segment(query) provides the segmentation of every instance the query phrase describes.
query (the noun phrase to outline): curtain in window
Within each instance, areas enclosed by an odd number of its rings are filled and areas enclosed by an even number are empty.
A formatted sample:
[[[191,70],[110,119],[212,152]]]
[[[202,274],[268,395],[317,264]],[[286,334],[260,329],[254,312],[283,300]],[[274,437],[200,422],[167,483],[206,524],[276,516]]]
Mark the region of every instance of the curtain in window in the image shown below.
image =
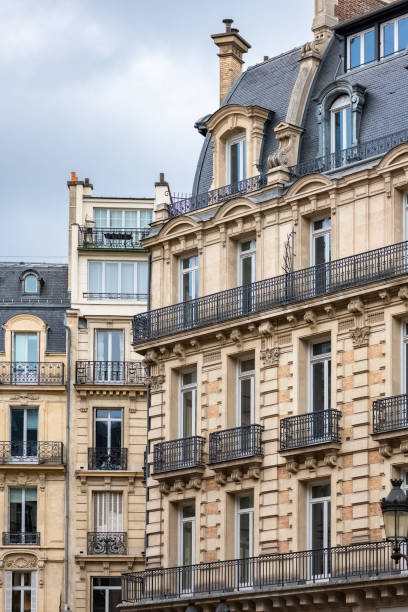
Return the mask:
[[[148,227],[152,220],[152,211],[147,209],[145,210],[141,209],[143,210],[140,210],[140,227],[144,228]]]
[[[114,263],[105,263],[105,293],[118,293],[118,264]]]
[[[130,294],[134,294],[134,264],[130,263],[122,263],[121,268],[121,293]]]
[[[137,211],[135,210],[131,210],[129,211],[125,211],[125,227],[128,228],[137,228],[138,224],[137,223]]]
[[[111,493],[99,492],[93,493],[94,517],[94,531],[99,532],[123,532],[123,527],[122,498],[122,493],[118,492]]]
[[[148,294],[148,262],[138,262],[137,267],[137,276],[138,294]]]
[[[89,262],[89,293],[103,293],[102,284],[102,272],[103,268],[101,262]]]
[[[108,227],[107,222],[107,210],[105,209],[95,209],[94,212],[95,227],[98,228],[106,228]]]

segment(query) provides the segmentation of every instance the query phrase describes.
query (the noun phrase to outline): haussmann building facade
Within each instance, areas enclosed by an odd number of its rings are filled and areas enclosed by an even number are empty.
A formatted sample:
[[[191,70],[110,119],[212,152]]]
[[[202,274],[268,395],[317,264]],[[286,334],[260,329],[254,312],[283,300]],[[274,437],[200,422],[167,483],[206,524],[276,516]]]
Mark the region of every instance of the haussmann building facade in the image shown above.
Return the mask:
[[[163,175],[156,185],[155,219],[144,243],[151,256],[150,311],[134,316],[132,346],[149,368],[146,570],[123,575],[122,611],[172,610],[193,612],[329,610],[353,612],[408,609],[407,565],[391,560],[391,545],[385,541],[380,501],[390,490],[390,479],[400,477],[408,487],[407,347],[408,335],[408,118],[407,109],[408,81],[408,1],[316,0],[313,26],[314,40],[240,72],[249,45],[227,19],[224,32],[212,36],[220,57],[220,108],[195,123],[204,138],[191,199],[172,199]]]

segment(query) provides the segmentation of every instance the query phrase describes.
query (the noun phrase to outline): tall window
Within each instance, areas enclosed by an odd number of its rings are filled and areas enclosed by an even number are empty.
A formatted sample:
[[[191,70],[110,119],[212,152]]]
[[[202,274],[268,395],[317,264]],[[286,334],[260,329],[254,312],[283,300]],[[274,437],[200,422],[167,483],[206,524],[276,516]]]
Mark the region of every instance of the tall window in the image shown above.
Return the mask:
[[[366,31],[353,35],[348,38],[348,69],[352,69],[374,61],[375,57],[375,33],[374,28]]]
[[[147,228],[152,220],[152,209],[115,209],[95,208],[94,212],[95,228],[127,228],[131,229],[140,228]]]
[[[37,531],[37,487],[27,487],[15,488],[13,487],[9,489],[9,520],[10,542],[32,544],[36,543],[36,539],[35,535]]]
[[[237,497],[236,502],[236,519],[235,554],[236,558],[242,560],[251,558],[254,554],[253,543],[253,533],[254,529],[253,524],[254,502],[254,498],[252,493],[246,493]],[[237,578],[240,586],[251,584],[251,564],[241,563],[238,570],[239,574]]]
[[[226,157],[227,165],[226,180],[227,184],[232,184],[246,179],[246,140],[245,133],[239,134],[228,140],[226,148]]]
[[[133,262],[135,263],[123,262],[119,263],[113,262],[102,262],[90,261],[88,264],[88,292],[90,298],[123,298],[144,300],[147,299],[148,289],[148,262]]]
[[[124,334],[122,330],[96,330],[96,341],[95,360],[96,358],[94,377],[98,382],[118,382],[123,381],[125,373],[124,370]]]
[[[190,369],[181,373],[179,379],[180,383],[179,422],[179,434],[180,438],[186,438],[194,436],[196,432],[196,409],[197,387],[197,373],[196,369]]]
[[[15,572],[7,571],[5,574],[5,612],[35,612],[37,609],[37,572]]]
[[[332,105],[330,110],[331,112],[331,153],[337,153],[352,146],[351,123],[351,109],[349,96],[343,95],[336,99]]]
[[[408,392],[408,323],[403,321],[402,326],[402,347],[403,351],[402,366],[402,388],[401,392],[407,394]]]
[[[95,446],[98,448],[110,450],[111,449],[120,449],[122,444],[122,409],[95,409]]]
[[[179,559],[179,564],[183,569],[180,577],[181,583],[180,587],[182,592],[188,592],[192,590],[193,573],[190,566],[194,564],[195,558],[195,507],[193,502],[189,502],[179,507],[179,549],[178,553]]]
[[[11,408],[11,430],[10,434],[11,446],[11,455],[12,459],[20,461],[29,461],[36,460],[37,456],[38,440],[38,408]]]
[[[123,502],[121,492],[93,492],[93,499],[94,521],[94,531],[101,533],[108,533],[123,532],[123,510],[122,506]]]
[[[323,549],[330,547],[331,537],[331,521],[330,512],[331,510],[330,483],[320,483],[311,485],[308,490],[308,540],[307,547],[318,552],[312,556],[312,565],[311,570],[314,577],[318,576],[323,577],[328,576],[329,571],[329,567],[328,563],[329,559],[327,554]]]
[[[254,421],[254,388],[255,366],[255,361],[254,357],[246,357],[239,360],[237,366],[238,381],[237,398],[237,426],[244,426],[252,424]]]
[[[121,595],[121,577],[94,577],[92,580],[92,612],[111,612],[115,611],[122,600]]]
[[[238,285],[245,285],[253,283],[256,279],[256,240],[249,240],[241,243],[239,246],[239,264]]]
[[[332,228],[330,216],[326,217],[312,222],[311,231],[312,229],[312,251],[311,256],[313,266],[326,263],[331,260],[331,232]]]
[[[331,342],[329,340],[321,342],[313,343],[310,347],[310,391],[309,412],[318,412],[331,409]]]
[[[391,55],[406,48],[408,44],[408,16],[406,15],[381,25],[381,56],[384,57]]]
[[[198,256],[191,256],[180,261],[180,301],[185,302],[198,297],[198,281],[199,277],[198,266]]]

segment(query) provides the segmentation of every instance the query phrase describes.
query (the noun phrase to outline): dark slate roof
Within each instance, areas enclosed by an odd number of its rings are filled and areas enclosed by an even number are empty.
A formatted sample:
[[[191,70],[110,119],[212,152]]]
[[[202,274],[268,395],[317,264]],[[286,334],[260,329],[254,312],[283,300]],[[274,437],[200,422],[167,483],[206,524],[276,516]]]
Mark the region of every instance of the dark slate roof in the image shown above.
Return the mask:
[[[262,63],[249,68],[237,79],[221,106],[236,104],[244,106],[251,106],[255,105],[271,110],[272,118],[268,124],[265,136],[261,162],[262,169],[266,171],[266,162],[268,155],[277,151],[278,145],[273,131],[277,124],[285,119],[291,95],[299,70],[300,47],[299,47],[268,60]],[[210,144],[211,136],[207,134],[202,148],[196,171],[193,188],[193,195],[208,191],[212,181],[212,152]]]
[[[309,106],[305,115],[304,126],[305,130],[300,151],[300,161],[308,161],[318,155],[318,126],[316,117],[319,94],[323,89],[337,80],[346,81],[353,85],[358,84],[366,88],[365,95],[365,103],[362,114],[360,133],[360,142],[366,142],[408,128],[407,102],[408,98],[408,72],[405,68],[408,64],[408,58],[407,53],[399,54],[389,58],[347,73],[338,70],[340,58],[344,53],[344,42],[334,37],[331,42],[319,70],[310,98]]]
[[[70,306],[70,297],[68,291],[68,266],[59,264],[5,263],[0,263],[0,352],[4,352],[4,330],[2,326],[12,317],[18,314],[33,314],[43,320],[50,327],[48,328],[46,353],[65,353],[65,339],[66,335],[64,326],[66,309]],[[39,296],[23,296],[22,289],[21,276],[28,270],[34,270],[42,280],[40,294]]]

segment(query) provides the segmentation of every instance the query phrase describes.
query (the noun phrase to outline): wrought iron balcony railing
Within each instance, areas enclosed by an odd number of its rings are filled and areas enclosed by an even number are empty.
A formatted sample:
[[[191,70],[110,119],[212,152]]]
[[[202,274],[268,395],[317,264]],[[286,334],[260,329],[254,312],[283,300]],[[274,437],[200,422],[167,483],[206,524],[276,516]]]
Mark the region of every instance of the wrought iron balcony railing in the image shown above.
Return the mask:
[[[380,399],[373,402],[373,434],[379,434],[408,428],[408,394],[403,394],[401,395]]]
[[[266,186],[267,182],[266,175],[263,174],[224,186],[210,191],[186,198],[178,199],[167,206],[168,210],[169,218],[173,218],[185,214],[196,211],[211,205],[220,203],[232,197],[256,191]]]
[[[182,597],[194,597],[219,593],[233,593],[239,591],[258,590],[289,585],[313,586],[316,582],[345,580],[353,577],[362,579],[389,574],[400,574],[401,570],[391,558],[393,544],[383,541],[290,553],[265,555],[258,557],[177,567],[152,569],[134,573],[124,574],[122,578],[122,599],[127,602],[142,602],[175,599]]]
[[[40,545],[40,533],[32,532],[3,532],[3,545]]]
[[[133,320],[133,340],[135,344],[184,331],[201,327],[273,309],[325,295],[332,294],[369,283],[399,276],[408,273],[408,241],[406,241],[300,270],[188,301],[146,312],[136,315]]]
[[[143,248],[141,241],[149,234],[150,228],[106,228],[84,227],[79,227],[79,246],[83,248],[110,249],[139,249]]]
[[[61,362],[16,362],[0,362],[0,384],[29,385],[64,385],[64,364]]]
[[[340,423],[341,413],[337,410],[326,410],[322,411],[308,413],[282,419],[280,423],[280,450],[282,451],[300,448],[333,442],[337,443],[341,443],[340,430]]]
[[[109,385],[113,384],[118,385],[146,385],[146,375],[145,370],[140,361],[129,362],[119,361],[76,361],[76,385],[101,385],[99,384]]]
[[[0,442],[0,465],[9,464],[48,464],[63,465],[63,443],[59,442],[41,441],[35,442]]]
[[[83,297],[89,300],[121,300],[144,301],[148,301],[148,294],[140,293],[135,294],[131,293],[83,293]]]
[[[210,434],[209,441],[209,464],[225,462],[248,457],[263,457],[262,438],[263,426],[256,424],[255,424],[219,431]]]
[[[127,470],[127,460],[128,452],[126,448],[112,448],[110,449],[98,447],[96,448],[88,448],[88,470]]]
[[[154,458],[153,462],[154,468],[154,473],[158,474],[172,471],[204,466],[203,450],[205,442],[204,438],[197,436],[185,438],[155,444],[154,449]]]
[[[386,136],[371,140],[337,152],[333,153],[297,164],[289,169],[292,178],[298,178],[313,173],[322,173],[342,168],[350,164],[384,154],[395,147],[408,141],[408,128]]]
[[[127,554],[127,533],[123,532],[109,532],[105,533],[99,532],[88,532],[87,537],[87,555],[123,555]]]

